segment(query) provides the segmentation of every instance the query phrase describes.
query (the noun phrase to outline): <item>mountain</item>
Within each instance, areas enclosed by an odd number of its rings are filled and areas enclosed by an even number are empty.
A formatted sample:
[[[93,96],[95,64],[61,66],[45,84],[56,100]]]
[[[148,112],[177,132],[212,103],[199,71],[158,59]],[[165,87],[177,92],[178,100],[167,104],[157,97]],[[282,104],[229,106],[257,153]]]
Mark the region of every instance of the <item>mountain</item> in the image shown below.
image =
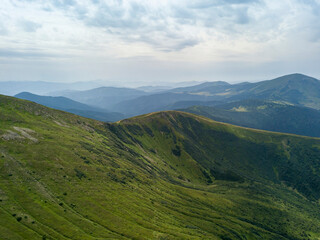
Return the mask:
[[[201,91],[205,92],[209,90],[209,93],[211,93],[214,91],[220,91],[220,89],[224,89],[223,90],[230,85],[229,83],[221,81],[217,81],[215,82],[210,82],[200,83],[202,84],[186,87],[177,88],[170,90],[173,92],[181,92],[190,93],[194,93],[197,91]]]
[[[106,110],[97,108],[80,103],[65,97],[57,97],[45,96],[41,96],[26,92],[23,92],[15,95],[15,97],[35,102],[43,105],[49,107],[65,111],[86,117],[91,118],[102,121],[118,121],[124,117],[122,114],[114,112],[110,112]]]
[[[306,106],[311,108],[320,109],[320,80],[301,74],[290,74],[275,79],[253,83],[248,83],[233,84],[233,85],[223,82],[217,82],[201,84],[193,87],[181,88],[178,91],[191,94],[205,94],[213,98],[213,100],[230,101],[248,99],[278,100],[282,101],[286,101],[296,105]]]
[[[238,94],[237,99],[254,98],[286,101],[296,105],[304,106],[320,110],[320,80],[304,75],[300,74],[291,74],[268,81],[264,81],[252,84],[245,92]]]
[[[173,110],[178,109],[189,108],[191,106],[214,106],[223,104],[223,102],[219,101],[177,101],[170,105],[167,105],[166,110]]]
[[[98,81],[80,82],[68,83],[56,82],[34,81],[7,81],[1,82],[0,80],[0,94],[8,95],[12,96],[17,94],[21,92],[31,92],[37,94],[43,95],[47,95],[51,92],[69,90],[85,90],[100,87],[101,85]]]
[[[170,105],[174,105],[176,102],[197,101],[215,101],[226,102],[224,103],[248,99],[254,99],[278,101],[284,101],[299,106],[303,106],[320,110],[320,80],[300,74],[291,74],[274,79],[255,83],[249,83],[229,84],[225,82],[209,82],[194,86],[189,87],[172,89],[167,92],[138,97],[129,101],[124,101],[116,105],[112,110],[117,110],[123,113],[131,116],[148,113],[153,111],[168,110]],[[192,105],[186,106],[191,107]]]
[[[106,87],[99,87],[101,88],[90,89],[92,90],[81,91],[65,92],[61,92],[62,96],[67,97],[73,100],[86,104],[105,109],[111,109],[116,104],[122,101],[130,100],[148,94],[145,92],[140,90],[128,88]]]
[[[218,89],[215,91],[221,91],[221,88],[225,89],[229,84],[225,82],[207,82],[194,86],[190,86],[181,88],[177,88],[159,93],[150,94],[118,103],[112,109],[123,113],[127,116],[134,116],[138,115],[152,112],[156,111],[171,110],[175,109],[176,105],[179,109],[182,106],[186,107],[193,106],[194,102],[203,103],[209,101],[213,102],[211,94],[203,90],[203,88],[213,87]]]
[[[185,102],[184,106],[193,106],[193,102],[200,102],[198,101],[204,102],[210,99],[206,96],[202,96],[185,93],[180,93],[164,92],[166,93],[161,93],[143,96],[133,99],[121,102],[115,105],[112,109],[115,111],[121,112],[127,116],[134,116],[157,111],[169,110],[179,102]],[[188,105],[188,103],[192,104],[192,105]]]
[[[214,120],[234,124],[240,126],[266,130],[280,132],[290,133],[315,137],[320,137],[320,112],[314,109],[292,105],[285,102],[273,101],[254,100],[245,100],[217,105],[213,107],[207,106],[194,106],[181,110],[188,112],[207,117]]]
[[[166,86],[143,86],[135,88],[138,90],[144,91],[150,93],[156,93],[160,92],[167,91],[173,88],[174,87]]]
[[[173,111],[153,113],[114,123],[104,123],[48,108],[31,102],[10,97],[0,96],[0,239],[223,239],[318,239],[320,235],[320,212],[319,208],[320,188],[320,139],[248,129],[217,122],[192,114]]]

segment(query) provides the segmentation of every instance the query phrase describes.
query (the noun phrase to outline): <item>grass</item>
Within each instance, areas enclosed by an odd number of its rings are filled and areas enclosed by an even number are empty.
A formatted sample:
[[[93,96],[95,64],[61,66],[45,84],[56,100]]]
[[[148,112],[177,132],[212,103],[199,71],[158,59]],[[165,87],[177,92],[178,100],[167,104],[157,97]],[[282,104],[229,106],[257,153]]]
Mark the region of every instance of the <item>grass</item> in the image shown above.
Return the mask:
[[[16,127],[32,129],[31,135],[39,141],[35,142],[27,138],[7,140],[0,138],[0,239],[189,239],[316,239],[320,238],[319,185],[319,139],[250,130],[216,122],[198,116],[176,112],[162,112],[138,117],[112,124],[106,124],[48,108],[26,101],[0,96],[0,137]]]

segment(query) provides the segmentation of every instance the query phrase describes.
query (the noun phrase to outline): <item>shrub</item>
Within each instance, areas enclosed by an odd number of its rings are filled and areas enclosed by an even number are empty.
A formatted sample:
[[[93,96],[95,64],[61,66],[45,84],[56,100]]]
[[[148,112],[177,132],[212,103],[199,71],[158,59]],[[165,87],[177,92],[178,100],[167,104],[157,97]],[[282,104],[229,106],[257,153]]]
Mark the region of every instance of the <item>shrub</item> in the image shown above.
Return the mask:
[[[176,148],[174,149],[172,149],[172,153],[176,156],[179,156],[177,157],[181,156],[181,150],[180,146],[176,145]]]
[[[86,175],[81,171],[77,169],[74,169],[74,170],[76,173],[76,175],[79,179],[86,178]]]

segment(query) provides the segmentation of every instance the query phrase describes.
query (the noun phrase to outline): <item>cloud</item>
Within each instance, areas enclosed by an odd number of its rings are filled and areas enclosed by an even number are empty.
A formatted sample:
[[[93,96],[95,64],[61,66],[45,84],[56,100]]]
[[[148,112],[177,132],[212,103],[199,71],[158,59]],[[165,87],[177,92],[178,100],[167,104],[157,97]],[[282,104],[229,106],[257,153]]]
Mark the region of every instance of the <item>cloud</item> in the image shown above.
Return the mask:
[[[195,9],[205,9],[213,7],[231,5],[246,5],[250,4],[259,3],[260,5],[261,1],[259,0],[195,0],[197,1],[192,1],[188,6]]]
[[[127,1],[112,0],[108,1],[96,1],[89,6],[78,2],[73,4],[71,9],[67,10],[73,12],[74,16],[88,27],[99,28],[103,29],[107,33],[119,37],[119,39],[128,43],[133,42],[138,42],[145,43],[160,51],[179,51],[196,45],[204,41],[203,36],[210,35],[212,30],[221,32],[226,34],[235,33],[241,31],[238,26],[245,25],[250,29],[249,24],[256,19],[251,15],[256,9],[263,6],[263,3],[259,0],[228,1],[224,0],[199,0],[188,3],[181,1],[164,1],[160,3],[153,1],[137,1],[139,0]],[[62,8],[59,4],[58,8]]]
[[[84,22],[86,26],[104,29],[108,33],[116,36],[127,43],[134,42],[139,42],[148,44],[161,51],[177,51],[189,46],[195,45],[198,41],[193,37],[191,38],[187,35],[177,32],[179,25],[171,16],[166,14],[167,9],[162,9],[149,4],[142,4],[137,1],[132,1],[128,2],[122,1],[97,2],[96,5],[86,16],[82,15],[78,15],[78,19]],[[174,29],[169,28],[170,23]]]
[[[166,63],[175,71],[178,62],[187,62],[196,68],[197,64],[208,62],[213,63],[233,61],[238,64],[242,61],[263,63],[270,62],[275,65],[279,62],[289,62],[296,67],[303,61],[308,65],[312,66],[311,61],[320,62],[320,0],[194,0],[190,1],[180,0],[52,0],[45,1],[39,0],[2,0],[0,12],[0,42],[1,48],[0,52],[1,60],[19,61],[23,58],[31,62],[35,59],[53,58],[58,62],[68,61],[71,67],[75,61],[84,61],[83,65],[87,66],[94,62],[96,66],[100,62],[117,62],[120,73],[127,66],[127,62],[120,63],[122,59],[139,56],[147,56],[157,60],[154,69],[162,62]],[[209,66],[207,70],[198,68],[199,74],[212,73]],[[73,56],[73,61],[59,58],[64,55]],[[137,62],[141,65],[139,69],[143,69],[148,60]],[[101,72],[100,78],[107,73],[103,72],[103,64],[100,64],[102,70],[94,69]],[[224,70],[221,65],[217,64],[218,68]]]
[[[54,7],[58,8],[62,8],[63,9],[68,8],[77,4],[78,3],[74,0],[51,0],[49,1]]]
[[[54,53],[42,52],[38,50],[34,49],[29,49],[17,50],[0,48],[0,58],[23,58],[21,59],[30,58],[35,58],[37,59],[42,58],[40,59],[47,58],[63,58],[68,57],[67,55],[55,54]]]
[[[94,16],[90,17],[85,17],[83,19],[88,26],[100,27],[108,29],[109,28],[125,30],[130,29],[137,29],[142,26],[143,22],[141,18],[141,13],[143,10],[142,6],[138,8],[136,4],[132,4],[127,8],[118,4],[116,5],[103,4],[94,12]]]
[[[279,2],[275,0],[196,0],[186,2],[182,0],[171,1],[165,0],[161,1],[125,0],[97,0],[93,1],[61,0],[51,0],[44,3],[39,0],[32,1],[42,6],[42,9],[49,9],[74,21],[80,21],[90,32],[90,28],[101,29],[105,34],[113,36],[126,43],[141,43],[146,44],[156,50],[168,52],[178,51],[198,45],[211,39],[227,39],[231,41],[238,41],[244,38],[249,42],[264,41],[272,41],[291,27],[287,20],[293,21],[289,14],[297,14],[291,11],[292,6],[297,8],[302,6],[303,11],[314,16],[320,11],[319,1],[313,0],[299,0]],[[40,23],[24,21],[21,25],[25,32],[33,32],[42,27]],[[317,26],[309,20],[311,31],[316,31]],[[315,41],[319,38],[317,32],[314,36],[310,36],[310,41]]]
[[[40,28],[42,27],[42,25],[38,23],[32,21],[26,20],[20,20],[18,23],[18,25],[23,31],[28,32],[30,33],[35,32]]]
[[[8,29],[4,27],[2,23],[0,23],[0,35],[4,36],[7,35],[9,31],[8,30]]]

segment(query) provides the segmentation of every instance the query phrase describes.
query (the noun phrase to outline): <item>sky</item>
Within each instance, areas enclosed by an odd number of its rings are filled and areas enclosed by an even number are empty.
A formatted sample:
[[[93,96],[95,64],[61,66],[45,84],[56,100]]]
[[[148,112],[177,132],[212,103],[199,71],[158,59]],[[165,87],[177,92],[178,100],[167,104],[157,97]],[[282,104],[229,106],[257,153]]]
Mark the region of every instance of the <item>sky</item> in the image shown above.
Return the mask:
[[[0,11],[0,81],[37,81],[70,82],[95,80],[145,85],[160,85],[167,82],[198,81],[227,81],[231,83],[245,81],[260,81],[292,73],[302,73],[320,79],[320,0],[160,0],[46,0],[1,0]]]

